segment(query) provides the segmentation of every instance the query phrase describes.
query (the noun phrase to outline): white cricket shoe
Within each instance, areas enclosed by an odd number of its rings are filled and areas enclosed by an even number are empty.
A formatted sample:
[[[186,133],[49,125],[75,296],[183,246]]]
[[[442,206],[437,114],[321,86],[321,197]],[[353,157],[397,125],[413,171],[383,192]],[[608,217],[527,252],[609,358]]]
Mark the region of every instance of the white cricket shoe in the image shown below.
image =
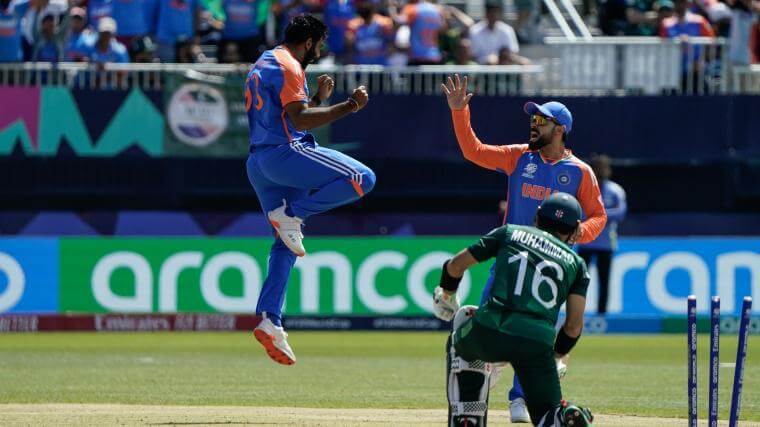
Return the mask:
[[[300,257],[305,256],[305,249],[302,242],[303,236],[301,229],[304,220],[294,216],[288,216],[285,211],[286,206],[286,202],[283,198],[283,205],[275,210],[268,212],[268,220],[275,229],[279,237],[288,248],[295,254]]]
[[[531,421],[524,398],[517,398],[510,402],[510,417],[512,423],[530,423]]]
[[[286,365],[292,365],[297,361],[293,351],[287,341],[287,334],[282,327],[274,325],[271,320],[267,318],[265,312],[263,318],[259,325],[254,329],[253,333],[255,337],[264,347],[271,359],[278,363]]]

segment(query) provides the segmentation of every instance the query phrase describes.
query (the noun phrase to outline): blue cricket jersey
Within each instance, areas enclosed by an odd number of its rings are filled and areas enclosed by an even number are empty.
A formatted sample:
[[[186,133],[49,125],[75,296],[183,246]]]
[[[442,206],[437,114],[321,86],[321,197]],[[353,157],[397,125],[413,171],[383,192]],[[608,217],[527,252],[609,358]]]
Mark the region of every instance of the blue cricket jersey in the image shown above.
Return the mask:
[[[279,46],[273,49],[265,51],[249,71],[245,84],[245,102],[249,125],[250,143],[252,147],[267,145],[278,145],[285,144],[302,139],[307,133],[296,129],[283,107],[292,102],[309,103],[308,89],[303,68],[286,47]]]
[[[618,225],[625,217],[627,210],[626,194],[622,187],[613,181],[606,180],[601,183],[601,193],[608,220],[606,226],[597,238],[593,241],[589,243],[581,245],[581,247],[587,249],[608,250],[613,251],[617,250],[617,229]]]

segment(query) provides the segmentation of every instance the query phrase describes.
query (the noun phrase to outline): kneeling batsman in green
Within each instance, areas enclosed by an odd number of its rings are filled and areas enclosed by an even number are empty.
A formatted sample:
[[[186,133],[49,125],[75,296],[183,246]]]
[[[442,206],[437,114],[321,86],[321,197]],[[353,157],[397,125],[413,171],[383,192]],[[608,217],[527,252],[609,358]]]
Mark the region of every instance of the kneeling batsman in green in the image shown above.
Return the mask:
[[[581,207],[574,197],[565,193],[556,193],[545,200],[537,210],[534,227],[507,224],[494,230],[444,263],[440,283],[434,294],[434,310],[437,317],[453,322],[453,331],[447,342],[447,393],[449,404],[449,426],[483,426],[487,424],[488,395],[491,384],[495,384],[500,368],[510,362],[523,387],[532,423],[538,426],[565,426],[580,427],[592,425],[593,417],[589,409],[566,402],[562,397],[559,380],[566,372],[566,357],[581,336],[589,274],[586,264],[567,243],[577,230],[581,217]],[[495,257],[493,281],[490,294],[481,307],[469,306],[460,307],[456,291],[467,268]],[[566,319],[559,331],[554,332],[561,307],[566,302]]]

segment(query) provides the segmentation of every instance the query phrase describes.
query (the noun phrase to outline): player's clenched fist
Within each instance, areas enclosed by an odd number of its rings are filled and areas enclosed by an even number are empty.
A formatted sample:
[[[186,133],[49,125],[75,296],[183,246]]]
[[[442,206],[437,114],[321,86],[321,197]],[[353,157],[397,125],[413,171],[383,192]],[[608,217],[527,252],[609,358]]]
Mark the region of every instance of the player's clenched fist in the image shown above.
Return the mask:
[[[449,107],[453,110],[463,110],[468,104],[473,95],[472,93],[467,93],[468,79],[466,75],[462,82],[459,75],[455,74],[453,79],[450,77],[447,78],[447,83],[441,85],[443,93],[446,95]]]
[[[365,86],[360,86],[355,89],[350,97],[355,102],[357,106],[354,111],[355,112],[363,108],[368,103],[369,97],[367,92]]]

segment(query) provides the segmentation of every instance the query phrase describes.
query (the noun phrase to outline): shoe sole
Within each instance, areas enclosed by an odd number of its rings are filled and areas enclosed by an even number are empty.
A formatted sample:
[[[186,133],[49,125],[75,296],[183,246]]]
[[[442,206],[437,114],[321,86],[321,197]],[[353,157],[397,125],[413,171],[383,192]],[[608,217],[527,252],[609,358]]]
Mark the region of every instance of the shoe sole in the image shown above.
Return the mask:
[[[272,336],[260,329],[256,329],[253,333],[255,338],[260,342],[265,349],[269,357],[276,362],[285,365],[293,365],[296,360],[291,359],[288,355],[276,347]]]
[[[573,410],[572,413],[565,414],[564,419],[565,424],[569,427],[584,427],[590,425],[586,420],[582,413],[578,410]]]
[[[274,227],[280,240],[284,243],[289,250],[299,257],[301,257],[305,256],[305,252],[298,252],[297,248],[292,247],[286,240],[281,238],[281,234],[279,231],[280,226],[279,222],[269,219],[270,224]]]

